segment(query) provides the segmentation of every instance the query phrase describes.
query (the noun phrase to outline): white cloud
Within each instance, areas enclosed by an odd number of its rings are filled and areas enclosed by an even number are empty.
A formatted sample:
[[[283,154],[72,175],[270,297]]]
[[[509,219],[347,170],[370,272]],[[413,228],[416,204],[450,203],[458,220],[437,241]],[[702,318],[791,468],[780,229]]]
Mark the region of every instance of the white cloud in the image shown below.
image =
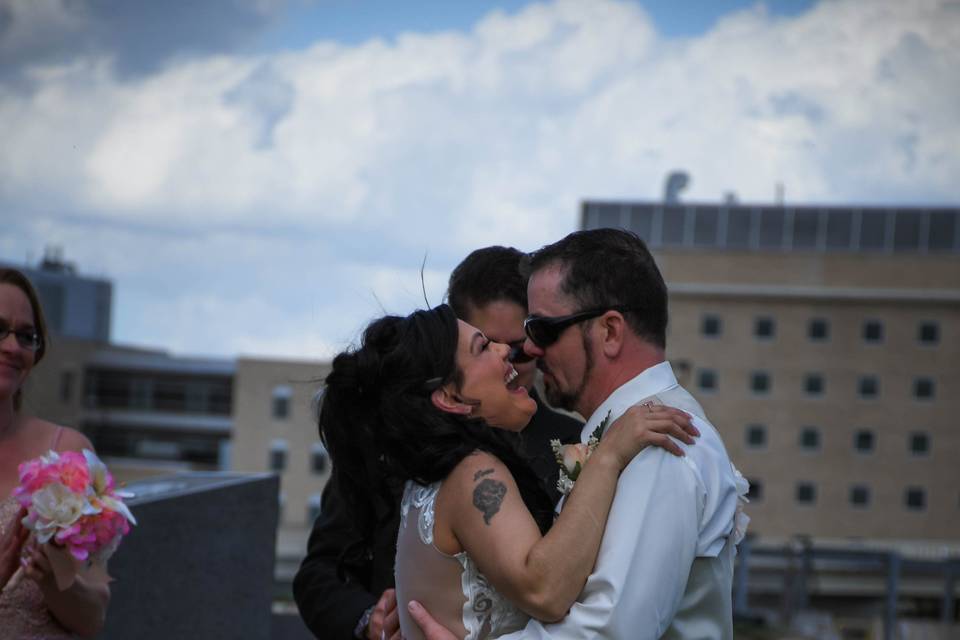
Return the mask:
[[[414,34],[347,47],[328,42],[301,51],[252,56],[220,55],[169,63],[153,74],[118,80],[109,57],[95,51],[66,64],[29,67],[32,91],[0,89],[0,208],[24,220],[0,233],[0,249],[20,259],[19,245],[61,241],[82,266],[116,277],[119,291],[140,291],[137,304],[156,314],[167,308],[216,327],[207,334],[188,321],[166,330],[135,312],[118,309],[118,328],[129,341],[157,335],[179,349],[228,353],[269,345],[286,353],[300,342],[322,349],[351,340],[363,320],[379,312],[373,294],[392,312],[420,306],[419,263],[429,253],[427,287],[442,294],[446,272],[470,250],[493,242],[533,249],[577,227],[579,201],[586,197],[659,198],[666,172],[685,167],[694,177],[687,198],[713,201],[732,189],[744,200],[769,201],[778,182],[786,184],[788,201],[957,203],[960,171],[960,86],[953,77],[960,64],[960,10],[938,0],[823,2],[798,18],[773,17],[759,7],[729,15],[700,38],[660,39],[643,9],[624,2],[561,0],[529,6],[515,15],[493,12],[467,32]],[[159,273],[178,273],[181,282],[157,301]],[[263,321],[275,323],[277,340],[258,342]]]

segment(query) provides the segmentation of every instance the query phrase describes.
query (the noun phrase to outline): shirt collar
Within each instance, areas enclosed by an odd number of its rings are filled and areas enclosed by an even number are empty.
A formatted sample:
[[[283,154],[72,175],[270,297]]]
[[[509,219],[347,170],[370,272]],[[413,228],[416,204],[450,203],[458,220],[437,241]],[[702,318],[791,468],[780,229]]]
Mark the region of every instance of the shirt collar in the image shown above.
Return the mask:
[[[581,434],[581,441],[585,442],[605,417],[609,414],[614,421],[630,407],[642,399],[659,394],[674,387],[678,384],[669,361],[665,361],[648,368],[613,391],[607,398],[595,411],[586,422]]]

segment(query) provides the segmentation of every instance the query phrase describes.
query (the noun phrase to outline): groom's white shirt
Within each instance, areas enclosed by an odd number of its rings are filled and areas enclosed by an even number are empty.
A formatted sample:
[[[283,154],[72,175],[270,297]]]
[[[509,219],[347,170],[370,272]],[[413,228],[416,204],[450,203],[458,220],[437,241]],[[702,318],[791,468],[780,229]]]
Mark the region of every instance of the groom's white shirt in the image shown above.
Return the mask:
[[[584,442],[609,412],[613,421],[638,402],[648,400],[686,410],[702,434],[692,446],[680,444],[686,455],[678,458],[660,448],[648,447],[627,466],[620,477],[596,565],[576,603],[561,622],[548,625],[532,619],[525,629],[502,638],[572,639],[579,638],[647,639],[666,638],[732,639],[732,606],[731,597],[734,547],[732,539],[737,502],[736,475],[717,431],[706,419],[702,408],[677,382],[670,365],[666,361],[649,368],[614,391],[586,422],[581,436]]]

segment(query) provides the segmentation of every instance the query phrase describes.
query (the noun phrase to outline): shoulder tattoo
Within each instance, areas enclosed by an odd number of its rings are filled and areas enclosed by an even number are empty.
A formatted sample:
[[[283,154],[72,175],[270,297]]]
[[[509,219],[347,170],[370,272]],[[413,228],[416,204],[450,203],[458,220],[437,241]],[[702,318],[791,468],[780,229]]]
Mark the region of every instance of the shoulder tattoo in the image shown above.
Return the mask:
[[[485,478],[475,488],[473,494],[473,505],[482,513],[485,524],[489,525],[492,518],[499,510],[507,490],[505,484],[501,482],[490,478]]]
[[[494,473],[493,467],[488,469],[482,470],[476,472],[473,479],[475,482],[480,479],[480,478]]]

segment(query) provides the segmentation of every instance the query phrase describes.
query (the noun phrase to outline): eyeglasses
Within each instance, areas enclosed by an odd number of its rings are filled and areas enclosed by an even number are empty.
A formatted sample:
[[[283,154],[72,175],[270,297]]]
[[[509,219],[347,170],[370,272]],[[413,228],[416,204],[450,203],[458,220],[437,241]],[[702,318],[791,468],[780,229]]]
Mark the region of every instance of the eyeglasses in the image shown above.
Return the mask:
[[[566,329],[573,325],[602,315],[608,311],[614,310],[622,313],[637,310],[634,308],[618,306],[588,310],[564,316],[551,317],[531,315],[524,320],[524,329],[527,336],[534,344],[543,349],[555,343]]]
[[[14,330],[10,325],[3,321],[0,321],[0,343],[4,340],[11,334],[13,334],[19,346],[25,349],[35,352],[39,350],[42,344],[41,338],[37,331],[33,328],[29,329]]]

